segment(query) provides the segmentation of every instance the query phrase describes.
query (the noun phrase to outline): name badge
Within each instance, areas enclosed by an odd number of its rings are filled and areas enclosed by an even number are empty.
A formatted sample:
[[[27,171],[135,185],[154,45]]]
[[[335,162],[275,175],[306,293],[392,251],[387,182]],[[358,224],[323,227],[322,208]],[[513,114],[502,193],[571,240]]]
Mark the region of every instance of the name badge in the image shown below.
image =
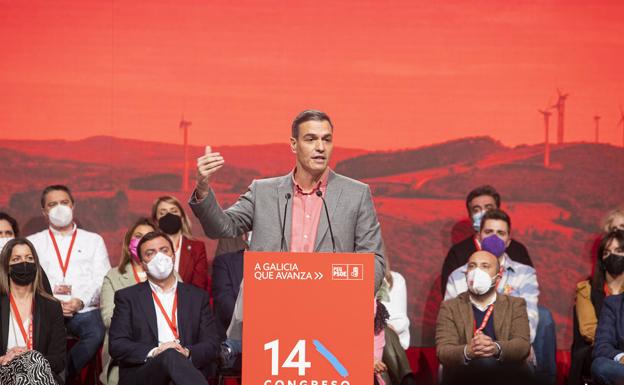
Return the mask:
[[[72,291],[72,285],[64,284],[59,284],[54,286],[53,291],[54,296],[58,299],[62,301],[68,301],[72,296],[71,297]]]

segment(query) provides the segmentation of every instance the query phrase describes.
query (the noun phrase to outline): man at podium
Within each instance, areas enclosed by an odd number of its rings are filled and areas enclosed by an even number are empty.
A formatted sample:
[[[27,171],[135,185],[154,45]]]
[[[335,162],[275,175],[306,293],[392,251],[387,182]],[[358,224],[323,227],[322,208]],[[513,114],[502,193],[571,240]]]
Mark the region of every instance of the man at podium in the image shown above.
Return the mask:
[[[224,211],[219,205],[210,184],[210,178],[224,165],[225,159],[208,145],[204,155],[197,159],[198,169],[196,187],[189,202],[193,212],[198,218],[207,236],[214,239],[236,237],[253,230],[249,250],[256,251],[326,252],[358,252],[375,254],[375,290],[380,287],[384,274],[383,242],[379,223],[368,185],[338,174],[328,168],[333,148],[333,125],[328,115],[318,110],[304,110],[293,121],[290,142],[291,149],[295,156],[295,167],[289,174],[279,177],[255,180],[235,204]]]

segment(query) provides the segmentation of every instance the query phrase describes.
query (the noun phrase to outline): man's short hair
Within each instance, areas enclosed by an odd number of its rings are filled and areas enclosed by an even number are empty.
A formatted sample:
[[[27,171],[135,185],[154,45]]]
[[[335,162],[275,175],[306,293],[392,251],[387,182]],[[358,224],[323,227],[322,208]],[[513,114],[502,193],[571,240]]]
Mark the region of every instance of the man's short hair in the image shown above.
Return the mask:
[[[297,115],[293,121],[292,126],[292,130],[291,134],[293,138],[298,138],[299,132],[299,126],[303,123],[310,121],[317,121],[321,122],[323,121],[327,121],[332,129],[334,128],[330,118],[326,113],[316,110],[309,109],[311,110],[305,110],[301,112]]]
[[[45,206],[45,199],[47,194],[53,191],[63,191],[67,193],[73,205],[75,203],[73,195],[72,195],[70,190],[67,186],[58,184],[59,185],[51,185],[45,188],[42,193],[41,196],[41,207],[44,208]]]
[[[470,217],[471,214],[470,203],[474,198],[485,195],[490,196],[495,200],[496,206],[498,208],[500,208],[501,199],[500,195],[494,187],[490,185],[483,185],[476,188],[469,192],[466,198],[466,207]]]
[[[511,220],[509,215],[505,211],[498,209],[487,210],[484,214],[481,220],[481,229],[483,229],[484,225],[487,220],[500,220],[506,222],[508,226],[508,232],[511,232]]]
[[[143,236],[140,240],[137,246],[137,251],[140,260],[143,260],[142,256],[142,245],[146,242],[150,241],[157,238],[161,237],[167,240],[171,248],[173,254],[174,248],[173,243],[171,239],[168,235],[161,231],[156,230],[148,233]]]
[[[15,238],[19,238],[19,228],[17,220],[8,214],[4,212],[0,212],[0,220],[5,220],[9,223],[12,228],[13,233]]]

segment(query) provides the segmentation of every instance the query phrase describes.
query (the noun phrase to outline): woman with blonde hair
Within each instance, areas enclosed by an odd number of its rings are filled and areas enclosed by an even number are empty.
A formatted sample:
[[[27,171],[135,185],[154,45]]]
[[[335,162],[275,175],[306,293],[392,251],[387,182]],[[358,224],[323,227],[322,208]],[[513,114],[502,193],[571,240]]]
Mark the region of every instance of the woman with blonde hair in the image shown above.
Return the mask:
[[[35,248],[30,241],[22,238],[11,239],[0,252],[0,384],[5,385],[21,384],[60,385],[64,383],[61,375],[65,368],[66,342],[66,334],[62,309],[60,303],[46,292],[42,283],[43,274]]]
[[[119,367],[112,361],[108,351],[108,330],[110,326],[114,308],[114,298],[115,292],[146,280],[146,273],[144,272],[137,253],[137,247],[138,243],[143,236],[148,233],[154,231],[156,227],[150,219],[143,217],[136,220],[132,226],[128,229],[124,237],[122,247],[121,260],[118,266],[111,269],[104,278],[101,294],[100,303],[100,310],[105,328],[106,332],[102,352],[102,372],[100,375],[100,381],[105,385],[117,385],[119,378]]]
[[[617,229],[624,230],[624,208],[618,208],[608,213],[603,222],[603,232],[606,234]]]
[[[175,269],[179,274],[183,281],[205,290],[210,291],[210,285],[208,277],[207,261],[205,245],[202,241],[193,239],[191,231],[191,226],[188,217],[184,211],[179,200],[172,196],[162,196],[157,198],[152,206],[151,219],[157,224],[159,229],[170,237],[173,242],[175,251]]]

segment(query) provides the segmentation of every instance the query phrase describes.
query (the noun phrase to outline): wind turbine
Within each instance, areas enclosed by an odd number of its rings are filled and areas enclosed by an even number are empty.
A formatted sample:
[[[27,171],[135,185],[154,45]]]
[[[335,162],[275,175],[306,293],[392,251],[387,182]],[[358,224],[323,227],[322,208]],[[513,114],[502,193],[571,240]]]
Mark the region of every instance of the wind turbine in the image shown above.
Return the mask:
[[[548,168],[550,165],[550,153],[549,130],[549,121],[551,114],[552,114],[548,108],[543,110],[539,109],[537,110],[543,115],[544,123],[544,133],[545,131],[544,138],[545,136],[544,143],[544,167]]]
[[[599,122],[601,118],[600,116],[596,115],[593,117],[595,124],[595,143],[599,143]]]
[[[619,127],[621,124],[622,126],[622,145],[624,148],[624,109],[623,111],[621,104],[620,106],[620,115],[621,117],[619,121],[618,122],[616,127]]]
[[[557,109],[558,114],[557,137],[557,144],[563,144],[564,140],[564,121],[565,103],[567,98],[570,94],[563,94],[559,88],[557,88],[558,98],[557,102],[552,107]]]
[[[184,119],[183,115],[179,124],[179,128],[184,131],[183,132],[184,163],[183,175],[182,184],[182,192],[188,192],[189,184],[188,158],[188,130],[192,123],[192,122]]]

